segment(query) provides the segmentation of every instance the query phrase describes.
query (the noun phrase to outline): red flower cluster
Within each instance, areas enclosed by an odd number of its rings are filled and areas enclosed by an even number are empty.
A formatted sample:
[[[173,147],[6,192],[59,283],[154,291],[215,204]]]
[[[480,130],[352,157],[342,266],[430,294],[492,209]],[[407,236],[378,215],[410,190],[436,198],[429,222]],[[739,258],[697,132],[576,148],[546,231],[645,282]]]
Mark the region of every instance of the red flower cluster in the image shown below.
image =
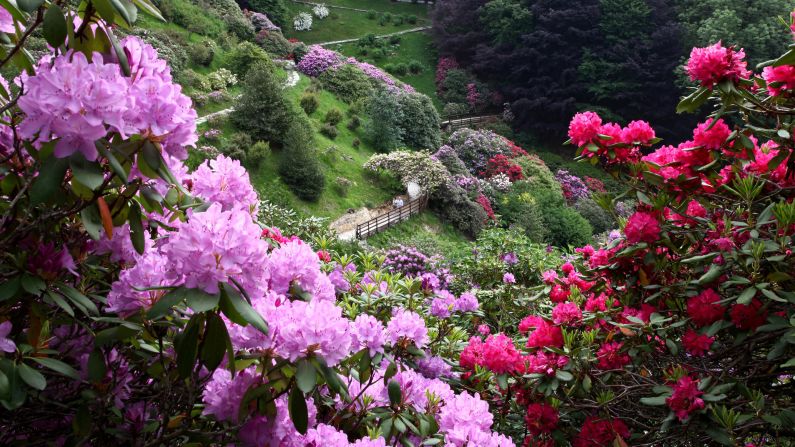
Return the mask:
[[[705,394],[698,389],[698,380],[693,380],[690,376],[686,376],[679,379],[673,388],[673,393],[670,397],[666,398],[666,404],[676,415],[681,422],[686,419],[694,412],[703,409],[705,405],[703,400],[699,396]]]
[[[648,146],[656,142],[656,134],[652,127],[645,121],[633,121],[623,128],[615,123],[603,124],[600,116],[594,112],[587,111],[575,114],[570,123],[568,134],[571,142],[583,150],[583,155],[587,157],[601,156],[608,164],[636,162],[640,157],[639,146]]]
[[[712,88],[721,81],[726,80],[736,81],[749,78],[750,72],[746,69],[747,64],[744,60],[745,54],[743,50],[735,51],[733,46],[725,48],[720,41],[715,44],[702,48],[693,48],[685,69],[691,80],[699,82],[704,87]]]
[[[704,334],[700,334],[692,329],[688,329],[685,333],[682,339],[683,345],[688,353],[694,356],[699,357],[706,355],[714,341],[714,337],[711,337]]]
[[[632,361],[628,354],[621,352],[623,345],[621,342],[609,342],[602,345],[597,352],[598,366],[599,368],[604,370],[621,369]]]
[[[490,178],[499,174],[504,174],[513,182],[524,179],[523,172],[521,167],[506,156],[502,154],[499,154],[489,159],[485,170],[480,173],[481,178]]]
[[[532,434],[537,436],[550,433],[557,427],[559,417],[557,409],[545,403],[531,403],[527,408],[527,413],[525,419],[527,430]]]
[[[589,416],[586,419],[576,439],[574,440],[573,447],[603,447],[613,445],[615,440],[619,437],[627,439],[630,435],[630,431],[624,422],[617,418],[611,419],[605,419],[594,416]]]
[[[687,312],[693,322],[699,327],[706,326],[722,319],[726,309],[720,302],[721,298],[713,289],[706,289],[696,296],[689,299],[687,303]]]
[[[635,244],[640,242],[653,243],[660,239],[661,228],[657,218],[654,214],[647,212],[639,212],[633,214],[628,220],[624,229],[626,237],[628,243]]]
[[[496,220],[496,217],[492,207],[488,198],[484,194],[480,194],[477,199],[477,203],[483,208],[487,215],[490,220]]]

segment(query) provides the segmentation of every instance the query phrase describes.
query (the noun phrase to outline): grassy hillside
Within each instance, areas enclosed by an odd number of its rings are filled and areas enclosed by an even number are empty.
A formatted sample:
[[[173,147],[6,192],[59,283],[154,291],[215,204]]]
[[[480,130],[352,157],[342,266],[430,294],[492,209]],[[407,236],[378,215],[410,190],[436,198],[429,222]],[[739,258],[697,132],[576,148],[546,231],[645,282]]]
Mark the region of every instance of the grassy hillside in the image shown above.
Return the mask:
[[[376,248],[389,248],[399,245],[411,245],[419,247],[428,254],[442,254],[448,259],[454,259],[458,256],[465,253],[469,248],[469,240],[449,224],[442,222],[432,211],[426,211],[402,223],[383,232],[368,238],[367,243]]]
[[[303,31],[296,31],[290,27],[283,30],[284,35],[289,38],[295,38],[309,44],[348,39],[360,37],[369,33],[380,34],[387,34],[429,24],[427,17],[428,7],[422,4],[400,3],[394,3],[387,0],[338,0],[326,3],[329,7],[329,16],[321,20],[313,16],[313,25],[311,30]],[[287,7],[292,18],[300,12],[312,13],[312,5],[287,1]],[[382,14],[412,16],[416,16],[418,23],[412,24],[405,20],[399,24],[395,24],[396,20],[381,20]],[[342,6],[373,11],[369,14],[365,12],[331,7],[334,5]]]
[[[436,49],[429,34],[422,32],[400,35],[400,40],[398,44],[386,46],[388,54],[384,57],[377,57],[378,52],[364,51],[355,43],[340,44],[329,47],[347,56],[353,56],[360,60],[368,62],[388,71],[392,68],[391,74],[400,80],[412,86],[418,91],[430,97],[434,102],[437,109],[441,110],[441,104],[436,94],[435,75],[436,64],[438,59]],[[422,71],[417,74],[408,73],[401,75],[395,73],[394,66],[398,64],[409,64],[412,60],[421,63]]]
[[[280,180],[277,169],[282,153],[273,150],[257,168],[249,167],[249,172],[253,183],[262,198],[306,214],[321,217],[335,218],[343,214],[350,208],[373,207],[389,201],[392,195],[374,175],[363,170],[362,166],[375,151],[362,141],[357,149],[354,145],[354,139],[362,140],[363,132],[361,128],[351,132],[346,126],[349,120],[349,106],[328,92],[321,90],[318,95],[320,100],[320,107],[309,117],[314,130],[318,154],[326,175],[326,187],[319,201],[312,203],[299,200]],[[346,117],[337,127],[339,134],[333,141],[319,132],[326,114],[331,108],[338,108]],[[310,79],[302,75],[297,85],[287,90],[286,95],[297,104],[303,91],[310,85]],[[200,143],[223,145],[235,131],[226,119],[218,129],[222,131],[221,142],[211,142],[202,137]],[[338,178],[344,178],[352,183],[345,194],[336,186]],[[198,164],[205,157],[194,153],[191,164]],[[212,127],[212,123],[201,125],[200,134]]]

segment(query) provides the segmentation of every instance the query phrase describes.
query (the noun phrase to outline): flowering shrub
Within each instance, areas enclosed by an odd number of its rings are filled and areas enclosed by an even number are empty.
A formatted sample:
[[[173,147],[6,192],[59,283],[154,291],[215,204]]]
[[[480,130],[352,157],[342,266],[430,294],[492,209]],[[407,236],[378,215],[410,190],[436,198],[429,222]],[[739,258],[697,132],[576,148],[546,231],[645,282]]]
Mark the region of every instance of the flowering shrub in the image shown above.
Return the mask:
[[[426,194],[432,192],[449,179],[449,174],[445,168],[439,161],[433,160],[428,152],[420,151],[395,151],[388,154],[375,154],[365,163],[364,168],[375,171],[382,169],[393,172],[405,186],[410,182],[417,183]]]
[[[441,91],[443,89],[448,70],[459,68],[458,62],[452,57],[443,57],[438,60],[435,76],[435,80],[437,88],[437,91]]]
[[[485,170],[479,174],[484,178],[491,178],[497,175],[504,175],[512,182],[524,179],[523,178],[522,168],[505,155],[501,154],[498,154],[488,160]]]
[[[236,85],[238,81],[237,77],[230,71],[224,68],[222,68],[210,73],[207,77],[209,82],[212,89],[218,90],[222,90],[232,86]]]
[[[277,31],[281,32],[280,27],[276,25],[269,19],[267,15],[259,12],[249,11],[244,11],[244,12],[251,22],[254,27],[255,32],[268,31]]]
[[[459,158],[465,165],[469,169],[470,173],[475,174],[485,171],[488,161],[495,156],[500,154],[508,156],[511,154],[510,145],[507,140],[493,132],[486,130],[476,130],[465,128],[456,131],[450,135],[447,144],[453,148]]]
[[[327,6],[324,4],[316,4],[312,9],[313,13],[318,19],[322,19],[326,18],[329,14],[329,10]]]
[[[576,202],[580,199],[587,198],[590,196],[591,192],[583,180],[576,176],[571,174],[567,171],[561,169],[556,172],[555,179],[560,183],[565,199],[566,197],[567,202],[571,204]]]
[[[639,200],[623,227],[623,234],[611,234],[605,246],[582,246],[560,266],[541,275],[544,286],[517,328],[499,327],[511,339],[473,337],[460,356],[460,366],[470,371],[463,376],[499,414],[508,414],[499,430],[525,437],[525,445],[556,445],[567,441],[576,446],[633,445],[765,445],[791,442],[795,433],[780,423],[795,421],[791,396],[780,392],[793,384],[795,348],[784,340],[795,335],[792,243],[795,206],[792,201],[793,100],[767,88],[764,76],[747,73],[740,53],[717,45],[694,52],[687,66],[702,84],[694,90],[722,103],[717,112],[694,130],[693,140],[674,146],[663,146],[643,157],[634,149],[654,143],[653,132],[645,123],[634,122],[625,128],[603,123],[598,115],[589,111],[574,116],[569,133],[582,159],[598,158],[626,181],[631,196]],[[794,49],[768,66],[785,67],[795,64]],[[720,116],[725,112],[737,117],[733,129]],[[679,107],[687,109],[695,100],[688,96]],[[506,422],[524,418],[524,424]]]
[[[480,305],[473,294],[421,287],[423,280],[381,271],[371,254],[362,254],[359,265],[312,248],[307,242],[256,222],[257,214],[273,216],[273,207],[261,206],[245,169],[236,161],[219,155],[190,172],[182,161],[197,137],[194,112],[155,50],[134,37],[124,38],[110,54],[90,51],[115,40],[113,28],[89,7],[81,8],[87,26],[64,27],[78,16],[67,4],[25,5],[46,18],[43,25],[9,2],[12,23],[43,28],[53,52],[16,81],[22,88],[11,92],[3,80],[2,103],[10,112],[0,122],[0,150],[2,247],[0,321],[0,444],[59,443],[67,444],[174,445],[198,444],[329,446],[381,446],[413,443],[492,446],[514,445],[508,438],[493,432],[488,404],[476,395],[455,389],[451,363],[440,356],[458,343],[462,327],[472,324]],[[15,53],[24,48],[25,38],[3,25]],[[107,15],[124,21],[135,17],[126,8]]]
[[[400,273],[408,277],[421,279],[423,284],[423,288],[432,290],[441,289],[446,289],[453,279],[452,275],[441,257],[437,256],[428,256],[415,247],[399,246],[386,251],[382,267],[393,273]]]
[[[296,31],[306,31],[311,30],[313,22],[312,16],[308,13],[304,12],[300,12],[294,17],[293,22],[293,26]]]

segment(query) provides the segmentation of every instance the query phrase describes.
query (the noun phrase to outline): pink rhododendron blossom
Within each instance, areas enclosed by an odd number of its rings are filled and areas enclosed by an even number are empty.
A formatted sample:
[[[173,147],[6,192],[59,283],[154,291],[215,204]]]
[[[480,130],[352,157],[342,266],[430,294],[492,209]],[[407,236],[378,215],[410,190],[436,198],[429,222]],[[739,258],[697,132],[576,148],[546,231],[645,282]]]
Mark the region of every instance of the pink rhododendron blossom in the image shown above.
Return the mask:
[[[216,159],[204,161],[190,176],[192,186],[191,193],[207,201],[220,203],[225,211],[235,208],[241,208],[256,217],[259,207],[259,199],[251,184],[247,170],[237,161],[220,154]]]
[[[306,358],[314,355],[323,358],[329,366],[335,366],[341,360],[351,353],[353,339],[350,328],[351,322],[342,315],[342,310],[334,302],[318,300],[313,300],[308,303],[304,301],[293,301],[282,307],[283,316],[279,318],[278,332],[276,339],[277,351],[283,356],[293,361],[299,358]]]
[[[640,120],[636,120],[630,122],[625,128],[621,130],[621,134],[620,141],[629,144],[633,144],[633,143],[645,145],[649,144],[656,136],[655,132],[648,122]],[[612,144],[612,141],[607,142]]]
[[[657,218],[653,214],[646,212],[638,211],[629,218],[624,229],[628,243],[635,244],[641,242],[653,243],[660,239],[661,228]]]
[[[539,319],[534,322],[535,326],[535,330],[529,334],[527,344],[528,347],[538,348],[551,347],[563,347],[563,337],[561,328],[550,323],[543,319]]]
[[[673,393],[670,397],[666,398],[666,404],[676,415],[680,421],[684,421],[694,412],[704,408],[705,404],[703,400],[699,396],[705,394],[698,389],[698,380],[693,380],[690,376],[686,376],[679,379],[673,388]]]
[[[171,285],[167,277],[167,269],[168,259],[156,250],[148,250],[142,257],[137,257],[135,265],[130,268],[122,270],[117,281],[113,283],[107,298],[107,311],[126,317],[136,313],[143,309],[148,309],[158,301],[164,294],[165,290],[139,290],[143,289]]]
[[[791,65],[783,65],[779,66],[768,66],[763,69],[762,77],[766,81],[768,93],[772,96],[777,96],[786,92],[795,89],[795,66]]]
[[[443,290],[439,290],[436,297],[432,299],[430,309],[431,315],[442,319],[450,317],[454,308],[457,299],[449,291]]]
[[[743,60],[746,55],[742,49],[735,51],[733,47],[725,48],[720,41],[710,46],[702,48],[693,48],[685,69],[691,80],[699,82],[702,86],[711,88],[721,81],[726,80],[736,81],[749,78],[750,74],[746,67],[747,63]]]
[[[312,294],[314,300],[335,301],[335,288],[326,274],[321,271],[319,259],[311,246],[299,240],[293,240],[285,243],[271,253],[269,262],[270,288],[278,293],[287,294],[293,286],[298,286],[304,291]]]
[[[561,325],[565,324],[576,325],[580,323],[582,319],[582,312],[576,303],[570,302],[564,302],[556,305],[552,312],[552,317],[555,324]]]
[[[507,284],[514,284],[516,281],[515,277],[512,273],[506,272],[503,276],[503,282]]]
[[[223,368],[219,368],[214,371],[211,379],[205,387],[202,395],[205,406],[203,413],[206,415],[212,415],[217,419],[221,421],[237,422],[241,404],[244,396],[246,392],[251,386],[259,381],[259,376],[253,368],[237,372],[233,378],[231,372]]]
[[[386,329],[383,324],[374,317],[366,314],[360,314],[353,322],[351,328],[351,332],[353,339],[353,349],[355,350],[367,348],[370,355],[373,356],[380,352],[383,353],[387,338]]]
[[[725,144],[726,140],[730,135],[731,131],[727,124],[722,119],[718,119],[713,126],[713,120],[710,118],[704,122],[697,125],[697,126],[693,133],[693,143],[697,146],[703,146],[707,149],[714,150],[718,150]]]
[[[513,342],[510,338],[500,332],[499,334],[491,335],[486,339],[481,350],[483,358],[483,366],[496,374],[505,374],[513,372],[520,357],[520,353],[515,347]]]
[[[468,440],[480,433],[489,433],[494,416],[489,412],[489,407],[486,401],[481,400],[479,396],[463,392],[449,400],[441,410],[438,417],[439,431],[444,433],[446,442],[457,447],[465,446]]]
[[[167,260],[168,276],[175,286],[182,283],[189,288],[199,288],[211,294],[218,293],[218,282],[228,282],[231,277],[242,285],[250,296],[261,296],[264,292],[266,273],[267,243],[260,238],[261,229],[252,220],[248,212],[237,209],[223,211],[221,203],[213,203],[205,212],[192,212],[187,223],[178,224],[178,231],[170,235],[167,242],[161,249]]]
[[[598,114],[588,111],[575,114],[569,125],[568,136],[576,146],[582,146],[595,139],[600,132],[602,121]]]
[[[391,319],[387,325],[387,330],[391,343],[394,345],[399,343],[401,339],[413,341],[417,347],[422,347],[429,341],[428,332],[423,319],[418,314],[402,308],[399,308],[394,311]]]

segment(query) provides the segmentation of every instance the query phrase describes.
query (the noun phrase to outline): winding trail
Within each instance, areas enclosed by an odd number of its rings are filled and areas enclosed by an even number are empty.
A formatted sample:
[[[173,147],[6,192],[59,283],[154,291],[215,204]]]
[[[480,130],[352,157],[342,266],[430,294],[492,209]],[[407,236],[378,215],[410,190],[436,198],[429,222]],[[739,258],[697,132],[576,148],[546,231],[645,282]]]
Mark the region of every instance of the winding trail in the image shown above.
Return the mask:
[[[380,39],[412,33],[425,31],[431,29],[431,26],[422,26],[396,32],[380,35],[375,36],[376,39]],[[347,43],[359,41],[359,38],[350,38],[341,40],[317,43],[316,45],[324,46]]]

